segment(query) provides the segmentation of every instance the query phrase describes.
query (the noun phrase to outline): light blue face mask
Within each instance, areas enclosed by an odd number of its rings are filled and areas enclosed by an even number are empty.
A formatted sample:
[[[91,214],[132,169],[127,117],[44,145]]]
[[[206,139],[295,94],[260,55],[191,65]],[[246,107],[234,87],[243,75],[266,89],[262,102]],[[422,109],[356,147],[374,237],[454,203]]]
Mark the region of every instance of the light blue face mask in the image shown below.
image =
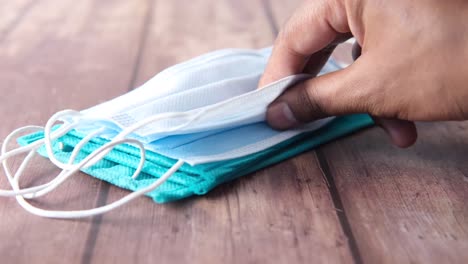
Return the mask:
[[[150,196],[155,202],[162,203],[205,193],[220,184],[281,161],[341,136],[372,124],[372,120],[366,115],[356,115],[320,120],[294,130],[280,132],[272,130],[264,123],[267,106],[288,87],[310,76],[291,76],[258,90],[256,86],[267,61],[270,49],[260,51],[228,50],[214,52],[175,66],[160,73],[141,87],[132,92],[82,112],[64,111],[53,116],[43,131],[24,136],[17,141],[24,147],[11,151],[2,150],[2,161],[13,190],[4,195],[15,194],[19,203],[27,210],[40,216],[65,218],[82,217],[107,212],[143,194]],[[89,210],[64,212],[42,210],[32,206],[24,200],[42,195],[52,190],[77,170],[81,170],[93,176],[134,192],[121,200],[106,206]],[[6,163],[6,159],[18,153],[29,152],[31,156],[36,150],[63,170],[52,183],[20,190],[18,181],[21,171],[13,176]],[[339,69],[333,61],[329,61],[321,72],[325,73]],[[53,131],[56,120],[61,120],[65,123]]]

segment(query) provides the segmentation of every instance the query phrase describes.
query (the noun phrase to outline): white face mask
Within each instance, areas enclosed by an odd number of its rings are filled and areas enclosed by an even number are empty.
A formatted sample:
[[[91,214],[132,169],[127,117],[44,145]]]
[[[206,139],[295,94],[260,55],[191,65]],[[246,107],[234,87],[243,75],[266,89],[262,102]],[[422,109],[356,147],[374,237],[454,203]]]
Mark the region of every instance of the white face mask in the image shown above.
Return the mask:
[[[299,129],[281,132],[273,130],[264,123],[267,106],[287,88],[311,76],[305,75],[290,76],[257,90],[257,84],[266,64],[271,48],[257,51],[239,50],[223,50],[207,54],[170,68],[160,73],[139,88],[119,97],[81,112],[67,110],[54,115],[45,127],[45,139],[12,151],[6,151],[4,143],[1,160],[14,191],[4,191],[3,195],[15,195],[19,203],[27,210],[40,216],[67,218],[88,216],[106,212],[154,189],[161,184],[184,163],[192,165],[238,158],[267,149],[299,134],[315,130],[329,122],[332,118],[316,121]],[[75,172],[82,168],[91,166],[101,159],[116,145],[123,143],[136,144],[141,150],[141,164],[133,176],[137,177],[145,160],[144,148],[179,161],[167,173],[150,186],[109,205],[91,210],[67,212],[47,211],[35,208],[26,202],[24,198],[32,198],[49,192]],[[50,160],[64,171],[51,183],[26,189],[20,191],[18,183],[19,176],[12,176],[6,163],[8,158],[17,154],[27,152],[33,153],[41,144],[45,144]],[[52,140],[74,128],[89,135],[73,150],[78,152],[82,146],[94,136],[100,136],[112,140],[76,165],[72,159],[65,164],[55,158],[52,148]],[[330,72],[339,68],[329,62],[321,72]],[[58,120],[64,121],[64,125],[56,131],[52,132],[52,125]],[[6,141],[18,133],[13,132]],[[16,174],[21,175],[21,169]]]

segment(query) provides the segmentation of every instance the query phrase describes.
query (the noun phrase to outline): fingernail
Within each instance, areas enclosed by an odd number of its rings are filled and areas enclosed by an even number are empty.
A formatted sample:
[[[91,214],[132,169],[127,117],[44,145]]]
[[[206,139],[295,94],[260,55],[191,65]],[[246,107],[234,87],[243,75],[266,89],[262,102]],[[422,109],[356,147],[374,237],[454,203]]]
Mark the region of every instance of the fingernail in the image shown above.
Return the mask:
[[[296,126],[300,124],[287,104],[283,102],[278,103],[274,104],[269,107],[267,113],[267,121],[269,125],[276,129],[285,130]]]

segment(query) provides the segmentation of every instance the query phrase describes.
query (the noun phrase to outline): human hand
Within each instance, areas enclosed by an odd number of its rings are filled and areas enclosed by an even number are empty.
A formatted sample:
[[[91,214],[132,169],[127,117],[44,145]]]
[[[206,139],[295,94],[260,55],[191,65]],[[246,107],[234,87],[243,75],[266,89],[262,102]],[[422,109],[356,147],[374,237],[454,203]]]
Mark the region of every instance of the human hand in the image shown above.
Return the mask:
[[[468,1],[460,0],[439,1],[435,0],[419,0],[415,1],[397,0],[392,1],[374,0],[307,0],[293,15],[277,37],[272,54],[260,83],[260,87],[286,76],[303,72],[317,74],[337,45],[353,35],[362,48],[361,55],[352,65],[342,70],[307,80],[289,89],[270,105],[267,114],[267,121],[274,128],[283,130],[327,116],[357,113],[369,113],[379,125],[383,127],[395,144],[401,147],[407,147],[415,142],[417,135],[413,121],[464,120],[468,119]]]

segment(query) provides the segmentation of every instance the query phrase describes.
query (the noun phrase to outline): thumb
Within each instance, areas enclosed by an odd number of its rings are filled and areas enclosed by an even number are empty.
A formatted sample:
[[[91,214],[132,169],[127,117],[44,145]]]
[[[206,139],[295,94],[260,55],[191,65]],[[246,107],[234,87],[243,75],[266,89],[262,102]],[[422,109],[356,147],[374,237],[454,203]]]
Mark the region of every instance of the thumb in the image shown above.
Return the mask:
[[[288,89],[273,102],[269,106],[267,112],[267,121],[271,127],[281,130],[285,130],[299,125],[305,123],[330,116],[347,114],[372,112],[370,108],[374,103],[375,95],[372,94],[372,87],[376,87],[378,78],[373,74],[374,70],[366,64],[365,59],[362,55],[355,63],[345,69],[307,80]]]

